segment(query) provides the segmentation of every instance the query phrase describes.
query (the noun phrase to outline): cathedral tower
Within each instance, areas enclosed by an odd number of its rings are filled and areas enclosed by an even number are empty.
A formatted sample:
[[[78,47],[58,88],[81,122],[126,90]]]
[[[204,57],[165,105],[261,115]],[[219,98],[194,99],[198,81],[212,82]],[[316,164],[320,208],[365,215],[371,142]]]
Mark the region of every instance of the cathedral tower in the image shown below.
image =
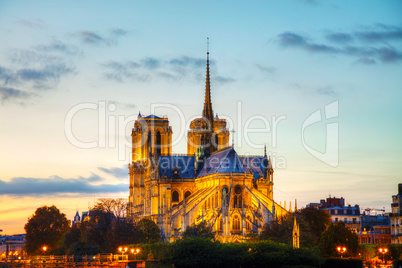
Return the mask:
[[[208,156],[212,153],[229,145],[229,132],[226,128],[226,119],[219,119],[217,115],[214,119],[214,116],[212,107],[209,64],[209,50],[207,54],[206,77],[204,107],[202,113],[202,118],[198,118],[192,121],[190,125],[190,129],[188,133],[188,147],[187,151],[188,155],[199,155],[203,151],[204,155]]]

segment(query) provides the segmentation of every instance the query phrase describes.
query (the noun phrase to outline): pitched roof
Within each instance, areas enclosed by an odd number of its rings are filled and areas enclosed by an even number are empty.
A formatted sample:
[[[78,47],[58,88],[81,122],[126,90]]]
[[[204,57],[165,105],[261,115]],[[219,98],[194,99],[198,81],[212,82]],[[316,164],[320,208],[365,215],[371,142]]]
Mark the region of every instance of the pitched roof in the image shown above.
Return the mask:
[[[251,173],[247,168],[245,168],[240,158],[236,152],[232,147],[229,147],[216,152],[212,154],[206,161],[202,169],[198,175],[200,177],[208,175],[214,173]]]
[[[195,171],[194,164],[195,158],[194,156],[176,155],[171,155],[169,156],[159,156],[159,176],[164,177],[165,175],[169,178],[171,178],[174,172],[175,168],[177,168],[178,174],[182,178],[195,178]]]

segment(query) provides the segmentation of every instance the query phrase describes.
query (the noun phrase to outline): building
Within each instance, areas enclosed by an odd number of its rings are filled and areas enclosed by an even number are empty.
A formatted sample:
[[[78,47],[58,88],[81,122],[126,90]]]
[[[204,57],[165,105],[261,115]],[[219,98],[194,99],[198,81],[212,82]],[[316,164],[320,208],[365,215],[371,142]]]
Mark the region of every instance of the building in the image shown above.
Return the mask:
[[[0,236],[0,259],[15,259],[19,256],[23,256],[23,251],[25,244],[25,234],[22,234],[18,235],[10,235]]]
[[[398,184],[398,194],[392,196],[392,201],[391,205],[392,213],[390,213],[391,235],[391,243],[396,244],[402,244],[402,214],[401,210],[402,206],[402,184]]]
[[[359,240],[359,244],[390,244],[391,242],[390,226],[388,225],[377,225],[372,228],[373,229],[367,230],[364,228],[358,233],[357,233]]]
[[[332,197],[331,196],[325,200],[324,199],[320,200],[320,203],[311,203],[306,206],[309,207],[313,207],[319,209],[325,210],[329,213],[331,217],[331,221],[334,223],[340,221],[344,222],[346,227],[353,230],[354,232],[358,232],[361,230],[360,209],[359,205],[352,206],[350,205],[345,206],[345,200],[342,196],[341,198]]]
[[[263,226],[275,217],[284,215],[288,213],[286,209],[274,202],[273,197],[274,172],[271,161],[264,149],[264,155],[258,156],[239,156],[233,146],[229,146],[229,132],[226,126],[226,120],[214,117],[212,106],[209,67],[209,53],[207,53],[205,95],[202,117],[193,120],[190,125],[190,129],[187,134],[187,154],[179,155],[172,155],[172,128],[169,124],[168,118],[154,115],[143,116],[140,112],[132,130],[132,161],[129,165],[130,183],[130,189],[128,217],[135,222],[143,218],[151,219],[157,224],[161,231],[162,238],[166,241],[174,241],[179,238],[188,226],[205,221],[212,227],[217,239],[223,242],[242,240],[246,234],[252,232],[257,233],[261,232]]]

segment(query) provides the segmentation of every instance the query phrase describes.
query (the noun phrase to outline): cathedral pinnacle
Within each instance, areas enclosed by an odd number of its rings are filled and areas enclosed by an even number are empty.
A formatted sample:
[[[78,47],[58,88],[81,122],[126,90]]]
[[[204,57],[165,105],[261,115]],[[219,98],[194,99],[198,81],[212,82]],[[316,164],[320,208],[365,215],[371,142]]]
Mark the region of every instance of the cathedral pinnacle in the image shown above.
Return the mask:
[[[213,131],[213,122],[214,120],[212,107],[211,96],[210,80],[209,61],[209,47],[207,50],[207,57],[206,76],[205,96],[203,113],[202,114],[203,118],[207,120],[208,128],[209,130]],[[208,47],[209,45],[209,37],[208,39]]]

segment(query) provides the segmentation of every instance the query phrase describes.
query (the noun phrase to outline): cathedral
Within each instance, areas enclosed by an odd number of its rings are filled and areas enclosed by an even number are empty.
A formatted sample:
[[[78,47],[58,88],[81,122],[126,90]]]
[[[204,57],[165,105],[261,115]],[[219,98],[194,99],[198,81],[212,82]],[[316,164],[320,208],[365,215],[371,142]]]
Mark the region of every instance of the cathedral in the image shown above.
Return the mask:
[[[132,130],[132,160],[129,165],[130,187],[128,218],[136,222],[143,218],[151,219],[156,223],[161,231],[162,239],[167,242],[172,242],[180,238],[188,226],[204,222],[212,228],[216,239],[222,242],[239,242],[244,240],[246,235],[250,233],[260,234],[262,227],[276,217],[280,217],[289,213],[285,208],[274,202],[273,197],[274,171],[272,167],[271,159],[267,157],[266,150],[262,156],[246,156],[238,155],[233,145],[229,147],[229,132],[226,126],[226,120],[215,117],[212,108],[208,51],[206,65],[205,100],[201,118],[194,119],[191,123],[187,138],[187,154],[172,155],[172,128],[169,124],[168,118],[164,118],[153,115],[143,116],[140,112]]]

